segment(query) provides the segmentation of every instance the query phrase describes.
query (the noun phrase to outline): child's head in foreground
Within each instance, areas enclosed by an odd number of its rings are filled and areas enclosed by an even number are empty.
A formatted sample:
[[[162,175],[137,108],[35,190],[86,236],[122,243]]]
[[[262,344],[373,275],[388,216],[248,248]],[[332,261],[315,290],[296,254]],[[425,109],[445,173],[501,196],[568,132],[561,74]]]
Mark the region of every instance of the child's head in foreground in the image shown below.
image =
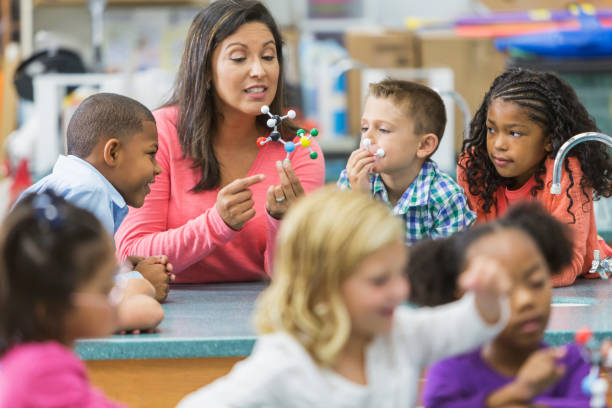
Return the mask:
[[[433,241],[424,241],[411,248],[409,265],[407,269],[411,286],[411,302],[422,305],[434,306],[455,300],[461,296],[457,283],[458,277],[477,256],[485,256],[494,258],[506,267],[513,282],[513,288],[510,293],[511,317],[506,327],[496,338],[500,341],[520,347],[536,347],[540,344],[549,318],[551,297],[551,275],[558,273],[572,261],[572,245],[567,226],[559,222],[536,203],[525,203],[514,207],[503,217],[495,221],[457,234],[450,238]]]
[[[116,318],[115,301],[109,296],[114,283],[113,279],[116,268],[113,243],[97,218],[88,212],[73,205],[51,192],[47,192],[37,195],[29,195],[17,204],[3,222],[0,238],[0,309],[2,313],[0,317],[0,353],[18,343],[53,340],[70,346],[76,338],[106,336],[114,331]]]
[[[408,256],[403,241],[403,228],[399,219],[393,216],[386,206],[361,193],[338,190],[330,186],[321,189],[303,198],[290,209],[281,226],[277,240],[274,280],[258,301],[256,316],[257,325],[261,333],[285,331],[294,336],[318,363],[330,365],[351,336],[361,336],[365,339],[391,330],[394,308],[406,299],[408,287],[402,272]]]
[[[144,203],[144,199],[150,190],[149,185],[161,171],[155,157],[158,149],[158,138],[155,120],[149,109],[137,101],[128,97],[111,93],[99,93],[86,98],[74,112],[67,129],[67,153],[78,157],[89,162],[100,171],[119,192],[130,206],[139,207]]]
[[[381,147],[385,152],[385,156],[376,158],[373,172],[377,173],[398,174],[421,167],[424,161],[430,157],[437,149],[443,136],[446,123],[446,114],[443,101],[437,92],[426,86],[413,82],[394,79],[386,79],[380,82],[370,84],[369,90],[361,121],[361,130],[362,138],[371,140],[370,152],[375,152]]]
[[[533,175],[537,183],[531,192],[551,187],[544,185],[545,158],[554,159],[562,144],[574,135],[584,132],[598,131],[597,126],[569,84],[553,73],[532,71],[525,69],[510,69],[496,78],[484,98],[470,125],[470,136],[463,142],[462,155],[459,165],[465,170],[470,193],[481,198],[483,211],[488,212],[495,203],[495,194],[500,185],[513,189],[521,188]],[[584,176],[581,180],[574,179],[566,161],[563,171],[568,173],[573,184],[562,187],[569,198],[569,188],[578,182],[584,193],[586,187],[592,187],[597,195],[608,197],[612,194],[612,162],[604,144],[596,142],[578,144],[568,153],[568,157],[576,157],[580,162]]]

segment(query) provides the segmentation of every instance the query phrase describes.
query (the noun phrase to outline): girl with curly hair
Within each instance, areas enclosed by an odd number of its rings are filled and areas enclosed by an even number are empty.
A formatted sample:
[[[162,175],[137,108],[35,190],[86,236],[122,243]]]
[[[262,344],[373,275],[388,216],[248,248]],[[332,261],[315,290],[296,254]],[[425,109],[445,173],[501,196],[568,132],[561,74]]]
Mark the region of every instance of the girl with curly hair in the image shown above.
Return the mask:
[[[579,133],[599,130],[569,84],[552,73],[512,68],[496,78],[471,122],[469,137],[464,141],[458,165],[458,180],[466,192],[470,208],[477,212],[478,222],[484,222],[501,216],[511,204],[525,200],[538,200],[548,212],[564,223],[569,224],[573,234],[574,248],[572,263],[552,279],[554,286],[571,285],[578,276],[598,277],[588,273],[592,262],[594,250],[601,249],[603,254],[612,254],[612,250],[597,236],[592,199],[612,196],[612,161],[603,143],[589,142],[580,144],[571,150],[563,164],[562,195],[550,195],[554,160],[559,149],[566,140]]]

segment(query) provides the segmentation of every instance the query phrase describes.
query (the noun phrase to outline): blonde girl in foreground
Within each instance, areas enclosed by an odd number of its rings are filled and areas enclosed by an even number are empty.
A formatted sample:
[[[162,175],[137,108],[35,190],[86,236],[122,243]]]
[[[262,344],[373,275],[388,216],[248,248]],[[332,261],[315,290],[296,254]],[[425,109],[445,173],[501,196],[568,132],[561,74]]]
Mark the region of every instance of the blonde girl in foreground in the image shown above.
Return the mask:
[[[277,242],[274,280],[258,299],[255,320],[260,336],[250,357],[236,365],[230,374],[188,396],[179,404],[179,408],[202,407],[414,407],[420,372],[435,360],[472,349],[495,336],[506,324],[508,315],[506,294],[511,284],[502,266],[489,259],[475,259],[463,276],[460,284],[469,292],[462,300],[441,307],[416,310],[401,306],[408,292],[405,270],[407,259],[402,225],[385,206],[364,194],[327,187],[301,200],[288,213],[281,226]]]

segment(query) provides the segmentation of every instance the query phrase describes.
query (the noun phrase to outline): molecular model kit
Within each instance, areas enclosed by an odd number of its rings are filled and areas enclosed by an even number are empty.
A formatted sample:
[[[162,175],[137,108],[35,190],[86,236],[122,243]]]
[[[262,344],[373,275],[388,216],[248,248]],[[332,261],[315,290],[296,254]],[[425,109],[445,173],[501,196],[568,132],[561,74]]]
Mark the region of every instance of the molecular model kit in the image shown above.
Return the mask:
[[[307,148],[310,152],[309,157],[315,160],[318,156],[317,152],[313,151],[311,147],[311,137],[314,137],[318,135],[318,130],[315,128],[311,129],[307,137],[305,129],[299,129],[296,134],[301,138],[297,144],[291,141],[287,141],[283,140],[279,131],[278,132],[278,127],[283,120],[288,118],[293,120],[296,116],[296,112],[293,110],[289,110],[285,116],[271,114],[268,106],[264,104],[261,108],[262,114],[266,114],[271,118],[267,120],[267,126],[273,129],[268,137],[259,137],[257,140],[257,145],[261,148],[270,142],[279,142],[283,144],[284,148],[287,153],[286,158],[288,160],[291,152],[292,152],[298,147]]]
[[[581,385],[583,392],[591,396],[589,408],[602,408],[606,406],[606,395],[608,388],[608,383],[600,374],[600,366],[607,368],[612,367],[612,354],[608,354],[607,358],[603,359],[601,353],[601,343],[596,339],[591,330],[587,327],[583,327],[576,332],[575,337],[575,342],[581,346],[583,351],[583,357],[591,366],[589,373],[583,380]]]
[[[612,275],[612,258],[610,257],[601,258],[599,250],[595,250],[591,268],[588,273],[598,273],[602,279],[609,279],[610,275]]]

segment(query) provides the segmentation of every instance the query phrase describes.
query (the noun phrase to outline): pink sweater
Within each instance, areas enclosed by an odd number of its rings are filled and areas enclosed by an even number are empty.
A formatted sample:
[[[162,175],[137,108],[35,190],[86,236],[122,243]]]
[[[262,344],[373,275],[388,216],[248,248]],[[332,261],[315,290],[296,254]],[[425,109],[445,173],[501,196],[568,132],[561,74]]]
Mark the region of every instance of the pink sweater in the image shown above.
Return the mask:
[[[122,260],[129,255],[151,256],[157,254],[166,254],[174,267],[177,283],[197,283],[260,280],[270,270],[273,248],[279,221],[269,216],[265,209],[267,188],[271,185],[279,185],[280,181],[275,163],[284,159],[286,154],[281,143],[270,142],[260,150],[247,176],[262,173],[267,177],[264,181],[250,187],[255,205],[256,216],[247,222],[241,230],[235,231],[228,227],[217,212],[215,204],[219,189],[194,193],[190,191],[200,178],[200,170],[191,168],[192,160],[184,157],[176,131],[177,107],[161,108],[155,112],[159,139],[157,159],[162,169],[141,209],[132,208],[115,235],[119,256]],[[324,159],[317,142],[313,141],[311,147],[320,154],[316,160],[310,159],[308,150],[300,147],[290,154],[292,165],[306,193],[324,185]]]
[[[544,178],[544,189],[537,191],[535,199],[529,195],[530,186],[535,185],[535,180],[529,180],[523,188],[513,192],[509,191],[504,187],[499,188],[496,195],[497,201],[497,206],[492,206],[489,213],[485,213],[482,208],[482,198],[470,194],[465,173],[458,165],[457,172],[457,178],[459,183],[465,190],[469,205],[472,210],[477,212],[477,224],[492,220],[503,215],[511,202],[519,201],[522,195],[525,199],[534,199],[540,202],[547,211],[561,222],[568,224],[573,234],[574,254],[571,265],[560,273],[552,276],[553,286],[565,286],[573,284],[577,277],[598,278],[597,274],[588,274],[592,262],[594,250],[601,249],[598,240],[592,199],[587,202],[579,183],[583,174],[578,158],[569,157],[569,165],[575,185],[568,191],[574,202],[570,210],[575,216],[575,224],[571,215],[566,211],[570,201],[566,194],[566,190],[570,183],[569,174],[563,167],[561,186],[562,194],[554,195],[550,193],[554,160],[548,158],[545,163],[546,171]],[[591,198],[594,191],[590,188],[585,191]]]
[[[13,347],[0,359],[0,408],[15,408],[119,408],[124,406],[108,400],[99,392],[91,386],[88,380],[85,367],[72,350],[58,343],[50,341],[39,343],[34,342],[22,344]]]

